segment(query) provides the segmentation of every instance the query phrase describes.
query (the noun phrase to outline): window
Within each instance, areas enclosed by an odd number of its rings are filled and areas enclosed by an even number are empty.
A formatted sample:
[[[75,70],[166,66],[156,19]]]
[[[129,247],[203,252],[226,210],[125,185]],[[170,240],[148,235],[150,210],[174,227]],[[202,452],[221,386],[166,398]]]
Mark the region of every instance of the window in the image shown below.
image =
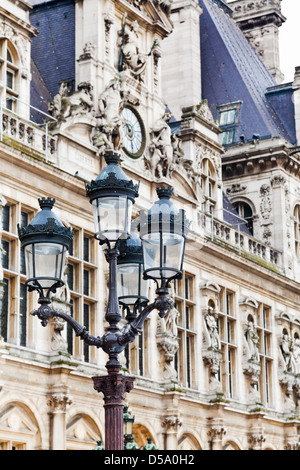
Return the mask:
[[[218,118],[219,126],[222,131],[220,135],[220,141],[221,145],[229,145],[234,143],[236,136],[239,119],[240,112],[241,102],[235,102],[224,105],[218,107],[219,114]]]
[[[218,327],[221,344],[221,349],[223,353],[223,360],[221,366],[219,379],[222,385],[224,395],[229,398],[234,398],[235,394],[235,380],[236,358],[236,354],[237,348],[236,343],[236,322],[235,299],[235,294],[226,288],[223,288],[220,293],[220,311],[218,314]]]
[[[271,404],[270,386],[272,382],[272,366],[273,360],[271,348],[272,333],[271,330],[271,309],[267,306],[260,304],[258,311],[258,316],[257,333],[259,337],[259,351],[261,367],[260,381],[259,385],[262,403],[267,406],[270,406]]]
[[[216,176],[215,169],[212,163],[209,159],[203,159],[201,166],[201,176],[200,182],[202,191],[205,198],[205,202],[203,203],[202,208],[203,212],[207,212],[212,213],[216,202],[215,187],[216,189]]]
[[[295,249],[295,253],[298,258],[300,258],[300,205],[297,205],[294,210],[294,229]]]
[[[175,356],[175,363],[174,365],[178,375],[178,382],[182,384],[185,387],[192,388],[196,388],[195,363],[196,333],[195,328],[195,312],[194,291],[194,276],[184,272],[183,279],[175,282],[175,307],[179,313],[179,317],[177,322],[179,342],[179,349]]]
[[[32,212],[31,210],[14,201],[9,201],[7,205],[2,207],[1,220],[3,229],[1,243],[2,252],[1,253],[2,265],[4,273],[4,293],[3,298],[0,302],[0,334],[4,339],[5,342],[12,342],[20,346],[26,346],[28,339],[28,331],[27,313],[30,309],[28,301],[28,292],[25,285],[26,279],[26,273],[24,255],[17,233],[17,224],[23,226],[28,224],[29,217]]]
[[[18,57],[16,52],[13,46],[8,39],[0,39],[0,86],[0,97],[1,101],[5,103],[5,107],[10,110],[15,111],[15,100],[18,96],[18,75],[19,71],[18,64]]]
[[[83,325],[94,335],[96,328],[94,314],[97,302],[96,275],[97,266],[96,265],[98,245],[96,241],[91,234],[80,228],[76,228],[74,233],[73,242],[69,254],[67,276],[70,291],[71,303],[70,312],[76,321]],[[74,332],[71,328],[67,327],[67,334],[68,352],[77,359],[86,362],[93,362],[96,358],[96,352],[93,348],[89,348],[85,344],[76,337]]]
[[[242,220],[239,220],[240,225],[241,224],[245,223],[251,235],[253,236],[254,232],[253,225],[253,213],[252,209],[247,203],[243,202],[234,202],[233,205],[237,212],[239,216]]]

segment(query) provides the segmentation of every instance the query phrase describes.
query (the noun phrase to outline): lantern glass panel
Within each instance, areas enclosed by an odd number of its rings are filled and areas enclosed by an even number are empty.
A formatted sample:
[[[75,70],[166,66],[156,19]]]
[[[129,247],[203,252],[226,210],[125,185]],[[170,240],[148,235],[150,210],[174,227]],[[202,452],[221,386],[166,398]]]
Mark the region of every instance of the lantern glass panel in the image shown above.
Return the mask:
[[[148,298],[148,289],[149,283],[142,278],[143,269],[143,265],[139,263],[129,263],[127,264],[120,264],[117,269],[118,275],[118,292],[119,300],[123,303],[130,305],[134,305],[138,297]]]
[[[29,283],[33,283],[36,279],[43,289],[50,289],[58,280],[63,282],[66,252],[67,250],[65,246],[54,243],[36,243],[25,246],[25,257],[27,276]]]
[[[144,263],[146,271],[150,269],[149,275],[156,279],[162,278],[169,279],[176,275],[182,268],[182,263],[184,247],[184,237],[178,234],[168,233],[161,233],[158,232],[154,233],[150,233],[143,236]]]
[[[120,196],[116,197],[108,197],[98,198],[93,201],[93,205],[95,224],[96,239],[115,241],[122,237],[128,238],[127,236],[130,232],[132,207],[132,201],[125,196]]]

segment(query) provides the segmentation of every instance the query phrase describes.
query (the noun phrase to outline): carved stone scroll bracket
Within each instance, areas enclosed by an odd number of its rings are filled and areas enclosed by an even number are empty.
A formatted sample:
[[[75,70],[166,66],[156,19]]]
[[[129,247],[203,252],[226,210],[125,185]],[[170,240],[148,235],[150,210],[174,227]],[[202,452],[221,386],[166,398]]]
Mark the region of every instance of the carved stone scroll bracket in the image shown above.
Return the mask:
[[[262,450],[262,447],[266,439],[264,435],[264,432],[260,425],[256,427],[253,427],[248,435],[248,438],[249,450]]]
[[[224,425],[224,420],[219,418],[215,418],[213,419],[209,419],[209,429],[207,433],[209,440],[211,450],[222,450],[223,447],[222,442],[223,438],[226,434],[227,431]]]
[[[67,407],[72,404],[72,401],[69,394],[69,389],[65,386],[60,384],[52,387],[51,393],[48,397],[48,401],[47,402],[50,407],[51,411],[51,413],[64,413],[67,411]]]
[[[219,394],[222,393],[222,387],[218,377],[219,371],[223,356],[222,351],[214,348],[208,348],[202,352],[202,356],[205,364],[209,367],[209,383],[208,385],[209,391],[215,394]]]

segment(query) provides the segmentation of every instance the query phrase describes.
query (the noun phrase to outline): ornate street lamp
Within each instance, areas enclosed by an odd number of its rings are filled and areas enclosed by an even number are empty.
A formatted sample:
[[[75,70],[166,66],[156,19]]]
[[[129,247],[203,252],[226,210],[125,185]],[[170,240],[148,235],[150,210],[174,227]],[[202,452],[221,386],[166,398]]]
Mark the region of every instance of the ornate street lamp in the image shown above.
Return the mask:
[[[46,326],[50,318],[57,317],[64,319],[87,345],[103,349],[108,355],[107,367],[108,375],[93,378],[95,390],[104,394],[105,410],[105,450],[122,450],[124,445],[123,436],[123,421],[124,393],[132,391],[134,378],[120,374],[121,366],[118,356],[125,348],[142,330],[144,322],[151,312],[156,309],[163,318],[172,305],[168,290],[171,280],[180,277],[184,251],[184,246],[188,225],[183,211],[178,211],[170,199],[172,191],[163,188],[157,191],[160,199],[146,215],[141,215],[140,228],[144,257],[144,261],[138,252],[141,248],[140,243],[135,235],[131,235],[131,210],[139,189],[126,175],[118,165],[120,156],[113,152],[105,155],[106,165],[96,180],[86,186],[86,191],[94,210],[95,228],[95,237],[101,245],[106,245],[105,255],[109,265],[109,298],[105,318],[109,325],[103,337],[90,335],[85,326],[81,325],[65,312],[52,310],[50,306],[50,294],[63,284],[64,258],[73,236],[71,229],[64,227],[52,210],[54,201],[50,199],[42,199],[40,203],[42,211],[38,213],[29,226],[24,228],[19,228],[19,236],[26,253],[27,282],[29,289],[38,291],[40,307],[32,313],[42,321],[42,325]],[[147,279],[154,279],[157,284],[157,298],[149,305],[145,288]],[[133,309],[126,324],[121,330],[118,324],[122,318],[119,303]],[[144,263],[144,280],[140,277]],[[135,284],[136,290],[135,296],[131,287]],[[120,298],[118,294],[118,277],[119,279]]]

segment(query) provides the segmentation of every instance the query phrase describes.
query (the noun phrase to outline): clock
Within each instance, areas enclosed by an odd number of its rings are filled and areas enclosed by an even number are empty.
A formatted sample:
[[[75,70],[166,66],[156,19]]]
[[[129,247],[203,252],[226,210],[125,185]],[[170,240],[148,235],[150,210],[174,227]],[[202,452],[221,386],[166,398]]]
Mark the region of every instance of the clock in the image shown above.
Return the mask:
[[[121,116],[124,122],[124,145],[123,150],[129,157],[133,158],[137,158],[141,157],[145,149],[145,128],[142,119],[134,108],[126,106],[122,112]]]

